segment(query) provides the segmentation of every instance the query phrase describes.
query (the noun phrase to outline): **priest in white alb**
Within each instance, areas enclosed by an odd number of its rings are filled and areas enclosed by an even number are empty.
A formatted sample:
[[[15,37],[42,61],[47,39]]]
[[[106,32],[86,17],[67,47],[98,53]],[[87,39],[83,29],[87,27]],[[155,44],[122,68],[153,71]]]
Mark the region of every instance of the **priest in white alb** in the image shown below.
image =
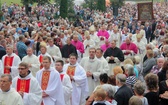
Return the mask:
[[[88,95],[88,85],[86,73],[82,66],[77,63],[77,55],[73,53],[69,55],[71,56],[69,57],[70,63],[64,65],[63,69],[65,73],[66,72],[69,75],[72,82],[73,89],[72,90],[72,101],[71,105],[85,105],[86,99]]]
[[[12,83],[12,87],[16,89],[18,93],[22,96],[24,104],[25,105],[40,105],[42,100],[42,91],[39,84],[37,80],[33,75],[32,77],[31,71],[29,69],[29,64],[24,62],[21,62],[19,65],[18,69],[19,71],[19,75],[13,79]]]
[[[12,78],[10,74],[2,74],[0,78],[0,88],[1,86],[0,93],[0,105],[24,105],[22,98],[14,88],[11,88],[12,80]]]
[[[38,59],[40,63],[40,69],[44,68],[43,67],[43,63],[42,65],[43,61],[43,57],[45,56],[49,56],[51,59],[51,65],[49,66],[54,67],[54,63],[52,58],[47,52],[47,47],[46,46],[42,44],[41,46],[40,44],[40,49],[41,53],[38,57]]]
[[[143,58],[145,54],[146,46],[146,44],[142,41],[142,37],[143,37],[140,33],[136,35],[136,40],[134,42],[136,45],[138,49],[138,53],[137,54]]]
[[[64,62],[61,60],[57,60],[55,66],[56,70],[60,73],[60,76],[63,87],[64,96],[65,100],[65,104],[67,105],[71,105],[72,90],[72,84],[69,76],[64,72],[63,73],[63,68]]]
[[[95,29],[94,25],[93,25],[89,27],[90,37],[95,43],[95,48],[99,48],[100,47],[99,44],[100,40],[98,36],[97,37],[97,33]]]
[[[110,36],[108,40],[110,41],[108,42],[112,42],[113,40],[116,41],[116,46],[119,47],[120,45],[121,35],[119,31],[118,33],[118,26],[114,26],[114,28],[112,34],[110,34]]]
[[[54,61],[61,60],[62,59],[62,55],[60,50],[58,46],[57,48],[56,44],[55,46],[54,43],[53,39],[49,38],[48,40],[48,44],[49,44],[47,47],[47,53],[52,57]]]
[[[85,52],[84,51],[83,57],[85,57],[89,56],[89,50],[91,47],[95,47],[95,42],[90,38],[89,31],[85,31],[85,38],[86,38],[83,43],[84,44],[84,48]]]
[[[42,91],[42,101],[41,105],[65,105],[64,95],[63,92],[63,88],[60,77],[59,73],[55,70],[56,69],[50,66],[51,64],[51,58],[48,56],[44,56],[43,59],[43,68],[36,73],[36,78],[41,87]]]
[[[40,71],[40,63],[38,57],[33,54],[33,49],[29,47],[28,49],[27,47],[27,56],[24,56],[22,60],[22,62],[25,62],[29,64],[29,69],[34,77],[36,76],[36,73],[39,69]]]
[[[18,66],[21,61],[19,57],[19,56],[14,53],[13,52],[13,46],[9,45],[6,47],[6,50],[7,54],[2,57],[2,59],[3,69],[1,70],[2,74],[11,74],[12,78],[16,77],[18,74],[18,69],[17,71]]]
[[[103,54],[103,50],[101,48],[97,48],[96,50],[96,54],[97,60],[98,58],[101,62],[101,68],[102,66],[101,70],[102,69],[101,71],[104,73],[107,73],[108,75],[109,70],[109,66],[107,61],[104,57]]]
[[[89,95],[91,94],[97,85],[99,85],[100,81],[99,83],[99,76],[102,72],[103,74],[103,71],[101,65],[101,61],[97,59],[95,55],[96,53],[96,49],[94,48],[90,48],[89,51],[89,56],[87,57],[83,57],[80,63],[80,64],[84,69],[86,72],[88,82],[89,90]]]

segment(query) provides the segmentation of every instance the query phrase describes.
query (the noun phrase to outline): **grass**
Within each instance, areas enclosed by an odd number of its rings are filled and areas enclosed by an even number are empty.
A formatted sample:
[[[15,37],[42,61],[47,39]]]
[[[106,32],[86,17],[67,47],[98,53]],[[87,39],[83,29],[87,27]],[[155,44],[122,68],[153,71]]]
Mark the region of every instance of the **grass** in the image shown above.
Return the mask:
[[[8,4],[6,5],[11,5],[12,3],[12,2],[17,4],[22,5],[21,0],[0,0],[2,4],[5,2]],[[54,2],[54,0],[51,0],[51,2]]]
[[[2,4],[5,2],[8,4],[6,5],[11,5],[12,2],[17,4],[21,5],[21,0],[1,0]]]

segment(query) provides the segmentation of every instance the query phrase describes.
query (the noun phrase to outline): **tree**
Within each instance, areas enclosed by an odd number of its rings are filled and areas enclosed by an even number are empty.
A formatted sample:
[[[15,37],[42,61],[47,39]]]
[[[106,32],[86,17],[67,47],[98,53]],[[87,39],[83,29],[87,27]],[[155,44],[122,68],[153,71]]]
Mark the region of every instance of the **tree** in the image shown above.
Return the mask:
[[[66,18],[68,14],[68,0],[61,0],[60,9],[60,14],[62,18]]]
[[[124,0],[110,0],[111,2],[111,6],[114,7],[115,6],[120,7],[124,4]]]
[[[60,6],[61,2],[61,0],[55,0],[55,2],[56,6]]]
[[[25,4],[25,11],[27,15],[28,13],[28,9],[30,3],[31,5],[35,3],[37,3],[41,5],[46,4],[44,3],[49,3],[51,1],[49,0],[21,0],[21,2],[24,6]]]
[[[24,6],[25,4],[25,10],[26,14],[28,14],[28,10],[29,4],[32,4],[36,2],[36,0],[21,0],[21,2]]]
[[[97,9],[101,11],[105,11],[106,9],[106,1],[104,0],[97,0]]]
[[[85,0],[85,2],[83,2],[82,7],[85,8],[90,8],[92,10],[96,10],[97,8],[97,0]]]
[[[111,1],[111,5],[113,8],[113,14],[114,16],[118,16],[118,8],[122,6],[124,3],[124,1],[122,0],[109,0]]]
[[[45,3],[49,4],[51,0],[37,0],[35,1],[39,4],[37,5],[44,5]]]

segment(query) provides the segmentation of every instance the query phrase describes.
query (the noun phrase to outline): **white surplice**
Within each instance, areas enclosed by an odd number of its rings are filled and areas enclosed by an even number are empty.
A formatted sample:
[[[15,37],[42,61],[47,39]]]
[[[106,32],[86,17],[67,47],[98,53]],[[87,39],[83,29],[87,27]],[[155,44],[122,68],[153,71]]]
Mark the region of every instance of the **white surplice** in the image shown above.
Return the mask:
[[[72,104],[70,105],[85,105],[86,99],[88,95],[88,90],[89,92],[88,87],[88,85],[86,73],[82,66],[77,63],[75,65],[71,65],[68,63],[69,64],[65,64],[63,68],[64,72],[67,72],[68,67],[70,66],[74,66],[76,67],[75,70],[74,77],[73,75],[74,81],[72,81],[72,88],[73,86],[72,95]]]
[[[47,88],[45,89],[47,90],[43,90],[43,91],[50,96],[43,98],[43,101],[44,105],[65,105],[64,95],[63,93],[63,89],[60,77],[60,74],[54,69],[56,68],[50,67],[49,70],[46,71],[50,71],[50,75]],[[44,67],[43,69],[39,70],[36,74],[36,78],[38,82],[40,85],[41,87],[42,83],[41,85],[42,81],[42,77],[43,71],[45,71]]]
[[[21,78],[20,76],[15,77],[12,82],[12,87],[16,89],[17,89],[18,83],[17,85],[18,79],[25,80],[26,80],[30,79],[29,92],[29,93],[24,92],[23,99],[24,105],[40,105],[42,100],[42,91],[40,86],[37,80],[31,73],[31,71],[25,78]]]
[[[83,57],[85,57],[89,56],[89,49],[93,47],[95,47],[95,43],[92,39],[88,40],[86,40],[88,39],[84,40],[83,45],[84,43],[85,54],[84,52]],[[87,46],[88,45],[90,46]]]
[[[116,42],[116,46],[119,47],[120,47],[120,39],[121,41],[120,37],[121,39],[120,33],[117,32],[117,33],[112,32],[114,33],[110,34],[108,41],[111,43],[114,39]]]
[[[92,35],[91,33],[90,35],[90,39],[92,39],[95,43],[96,46],[94,47],[98,48],[100,47],[99,44],[100,40],[98,36],[97,37],[97,32],[96,32]]]
[[[25,63],[31,64],[31,68],[30,66],[29,68],[33,76],[35,77],[38,70],[39,72],[40,68],[40,63],[38,57],[33,54],[30,56],[28,55],[23,57],[22,62],[27,62]]]
[[[145,55],[146,45],[141,39],[139,43],[137,40],[135,41],[134,42],[138,48],[138,55],[141,55],[139,56],[144,57],[143,55]]]
[[[107,61],[103,56],[100,58],[96,58],[99,59],[101,62],[101,70],[102,68],[101,72],[103,73],[107,73],[108,75],[109,70],[109,66]]]
[[[66,73],[63,72],[59,74],[61,74],[64,75],[62,81],[63,88],[65,103],[67,105],[71,105],[71,101],[72,91],[72,84],[70,78]]]
[[[102,72],[103,74],[103,71],[101,65],[101,61],[99,60],[95,57],[94,59],[90,59],[89,57],[84,57],[84,59],[83,57],[80,63],[80,64],[84,69],[86,72],[89,71],[94,75],[91,77],[87,77],[89,89],[89,95],[91,95],[91,94],[95,88],[100,82],[99,81],[99,77]]]
[[[4,68],[3,70],[3,64],[1,59],[0,61],[0,77],[3,73]]]
[[[38,61],[40,58],[40,56],[49,56],[51,59],[51,65],[49,66],[54,67],[55,65],[51,56],[46,52],[45,54],[40,54],[38,57]],[[39,60],[39,62],[40,62],[40,61]]]
[[[60,50],[59,47],[58,47],[55,45],[51,46],[47,46],[47,52],[50,56],[54,58],[54,61],[61,60],[62,59],[62,55]]]
[[[24,105],[21,95],[13,88],[12,88],[7,92],[2,92],[2,90],[0,90],[0,105]]]
[[[19,57],[19,56],[14,53],[13,52],[10,56],[10,57],[14,57],[13,60],[11,68],[11,72],[10,73],[12,77],[13,78],[17,76],[18,74],[18,65],[19,65],[21,61]],[[3,66],[2,69],[3,67],[2,72],[4,75],[4,65],[5,61],[4,61],[6,56],[9,56],[7,54],[2,57],[2,62]]]

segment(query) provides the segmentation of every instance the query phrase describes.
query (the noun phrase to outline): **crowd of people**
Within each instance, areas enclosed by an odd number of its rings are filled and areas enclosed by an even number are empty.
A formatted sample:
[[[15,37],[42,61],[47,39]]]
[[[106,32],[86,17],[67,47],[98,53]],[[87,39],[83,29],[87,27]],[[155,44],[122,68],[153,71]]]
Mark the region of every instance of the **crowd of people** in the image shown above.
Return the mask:
[[[76,14],[75,21],[71,21],[67,18],[64,19],[59,17],[60,13],[58,8],[53,5],[36,6],[32,6],[28,14],[25,13],[25,8],[15,4],[8,6],[4,3],[2,6],[3,15],[0,24],[0,104],[5,105],[166,105],[168,102],[168,24],[168,16],[167,3],[163,2],[164,3],[153,3],[153,9],[154,19],[152,20],[141,21],[137,19],[138,15],[137,5],[129,3],[123,5],[118,11],[118,16],[113,16],[113,10],[108,7],[106,12],[101,12],[97,10],[91,10],[88,8],[83,8],[79,6],[75,6],[74,9]],[[55,14],[58,18],[54,18]]]

